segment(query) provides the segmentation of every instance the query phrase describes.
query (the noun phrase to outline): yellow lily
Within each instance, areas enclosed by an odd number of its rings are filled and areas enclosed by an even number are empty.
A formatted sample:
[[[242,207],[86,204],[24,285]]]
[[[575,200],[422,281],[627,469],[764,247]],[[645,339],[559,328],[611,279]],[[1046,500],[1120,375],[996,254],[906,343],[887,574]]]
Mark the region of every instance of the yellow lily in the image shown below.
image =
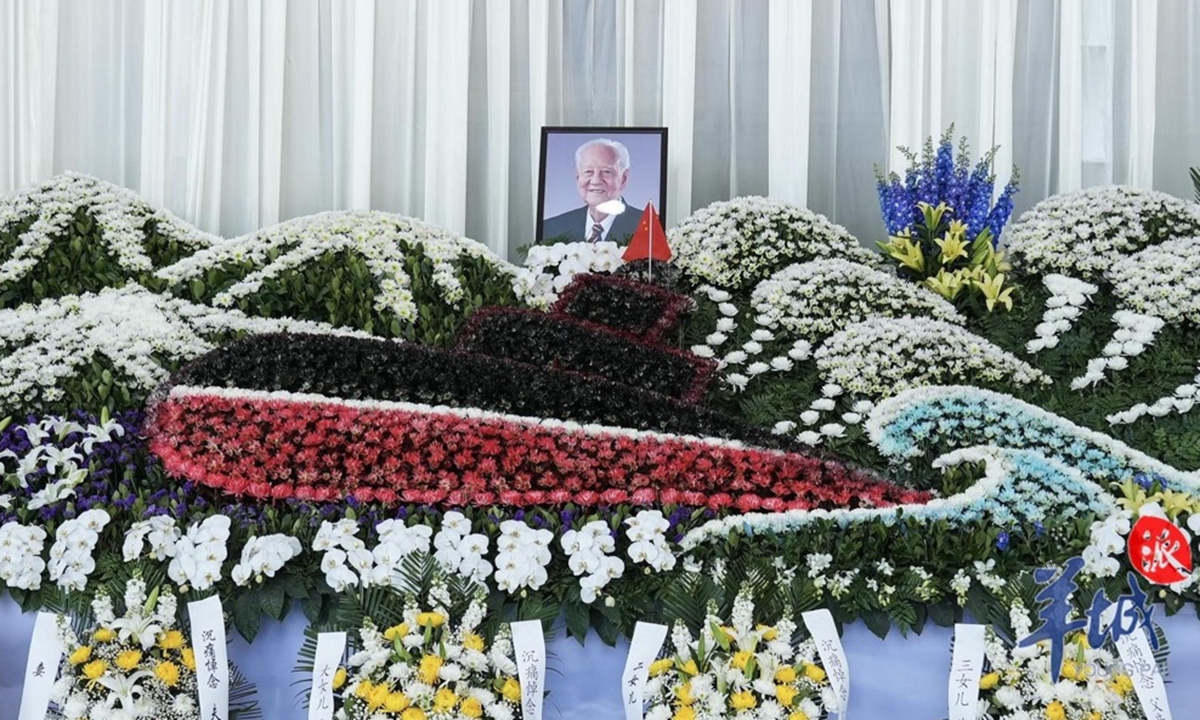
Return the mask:
[[[1008,310],[1012,310],[1012,287],[1002,288],[1004,281],[1004,273],[997,273],[981,281],[975,281],[974,285],[984,293],[988,312],[993,311],[996,303],[1003,303]]]
[[[886,243],[880,243],[881,248],[892,258],[896,260],[903,266],[911,269],[919,273],[924,273],[925,267],[925,260],[919,244],[913,242],[906,236],[894,236]]]
[[[961,233],[956,234],[953,230],[945,235],[945,237],[933,240],[941,251],[941,257],[940,261],[943,266],[947,265],[960,257],[968,257],[967,244],[963,239]]]
[[[930,289],[947,299],[952,300],[960,293],[964,286],[963,278],[958,272],[948,273],[944,268],[939,270],[938,275],[925,279],[924,284]]]
[[[939,203],[936,207],[924,202],[918,202],[918,207],[921,211],[924,217],[925,227],[934,232],[938,227],[945,212],[951,208],[944,202]]]

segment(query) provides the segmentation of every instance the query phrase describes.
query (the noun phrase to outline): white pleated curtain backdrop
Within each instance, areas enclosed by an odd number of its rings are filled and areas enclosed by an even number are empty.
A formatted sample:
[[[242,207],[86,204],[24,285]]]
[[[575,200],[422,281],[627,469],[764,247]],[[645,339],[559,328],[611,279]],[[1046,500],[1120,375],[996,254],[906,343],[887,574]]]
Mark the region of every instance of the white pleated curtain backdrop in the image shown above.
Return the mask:
[[[543,125],[670,127],[668,226],[709,202],[747,194],[767,194],[826,213],[868,243],[881,233],[874,191],[874,166],[901,167],[896,145],[915,147],[953,122],[978,151],[998,144],[997,169],[1002,183],[1015,163],[1023,175],[1018,210],[1050,194],[1103,183],[1128,183],[1189,196],[1186,167],[1200,163],[1200,3],[1183,0],[637,0],[258,0],[0,0],[0,192],[70,169],[124,185],[207,230],[230,236],[322,210],[375,208],[417,216],[485,242],[503,256],[532,240],[540,129]]]

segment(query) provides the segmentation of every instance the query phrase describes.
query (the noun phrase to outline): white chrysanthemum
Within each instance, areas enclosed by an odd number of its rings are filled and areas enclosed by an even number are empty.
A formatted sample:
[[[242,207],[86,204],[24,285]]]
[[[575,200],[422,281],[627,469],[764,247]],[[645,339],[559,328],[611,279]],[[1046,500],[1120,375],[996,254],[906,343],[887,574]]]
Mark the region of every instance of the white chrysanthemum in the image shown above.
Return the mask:
[[[925,316],[961,325],[965,320],[951,304],[935,293],[920,285],[903,280],[894,274],[857,262],[833,257],[789,266],[756,285],[751,297],[751,304],[759,314],[759,324],[783,329],[799,338],[815,342],[853,324],[871,317]]]
[[[879,398],[891,396],[909,388],[958,382],[974,382],[1026,384],[1051,382],[1048,376],[986,340],[956,325],[934,320],[909,318],[873,318],[848,327],[828,338],[815,354],[818,367],[825,377],[841,386],[853,396]]]
[[[823,216],[783,202],[763,197],[743,197],[709,205],[685,219],[668,233],[669,243],[676,253],[676,262],[686,276],[724,288],[735,288],[764,277],[790,262],[800,262],[822,257],[840,257],[875,266],[881,265],[879,257],[859,244],[845,229],[831,223]]]
[[[1174,237],[1191,237],[1200,234],[1200,207],[1164,193],[1132,187],[1108,186],[1090,188],[1044,199],[1027,212],[1008,230],[1006,243],[1015,264],[1032,273],[1056,272],[1086,280],[1098,280],[1107,270],[1124,265],[1127,257],[1148,246],[1155,245]]]

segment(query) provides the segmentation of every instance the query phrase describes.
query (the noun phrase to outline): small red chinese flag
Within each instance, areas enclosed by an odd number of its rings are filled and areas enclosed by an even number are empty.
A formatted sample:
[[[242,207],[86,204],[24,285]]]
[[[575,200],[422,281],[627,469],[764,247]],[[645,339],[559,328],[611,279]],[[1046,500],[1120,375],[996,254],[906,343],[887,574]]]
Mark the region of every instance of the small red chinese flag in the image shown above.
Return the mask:
[[[622,259],[627,262],[648,259],[663,262],[670,260],[672,252],[667,243],[661,222],[652,204],[648,202],[640,219],[637,229],[623,255]]]

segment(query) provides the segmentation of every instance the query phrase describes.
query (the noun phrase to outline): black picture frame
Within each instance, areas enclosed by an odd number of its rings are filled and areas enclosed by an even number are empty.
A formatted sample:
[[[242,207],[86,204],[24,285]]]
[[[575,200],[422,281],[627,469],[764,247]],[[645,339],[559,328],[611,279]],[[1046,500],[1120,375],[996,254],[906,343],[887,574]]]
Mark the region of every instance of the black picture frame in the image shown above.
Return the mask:
[[[660,217],[665,217],[667,200],[667,173],[668,129],[664,127],[614,127],[542,126],[539,162],[535,245],[583,241],[584,237],[575,237],[585,229],[584,209],[587,205],[579,190],[575,174],[575,153],[580,146],[593,140],[604,139],[615,141],[625,147],[630,158],[627,182],[622,186],[621,196],[626,202],[626,211],[617,217],[623,239],[611,238],[623,245],[629,242],[625,232],[631,233],[642,213],[646,202],[652,202]],[[569,233],[558,232],[549,237],[546,231],[565,226],[573,228]],[[618,231],[618,225],[613,225],[609,236]]]

